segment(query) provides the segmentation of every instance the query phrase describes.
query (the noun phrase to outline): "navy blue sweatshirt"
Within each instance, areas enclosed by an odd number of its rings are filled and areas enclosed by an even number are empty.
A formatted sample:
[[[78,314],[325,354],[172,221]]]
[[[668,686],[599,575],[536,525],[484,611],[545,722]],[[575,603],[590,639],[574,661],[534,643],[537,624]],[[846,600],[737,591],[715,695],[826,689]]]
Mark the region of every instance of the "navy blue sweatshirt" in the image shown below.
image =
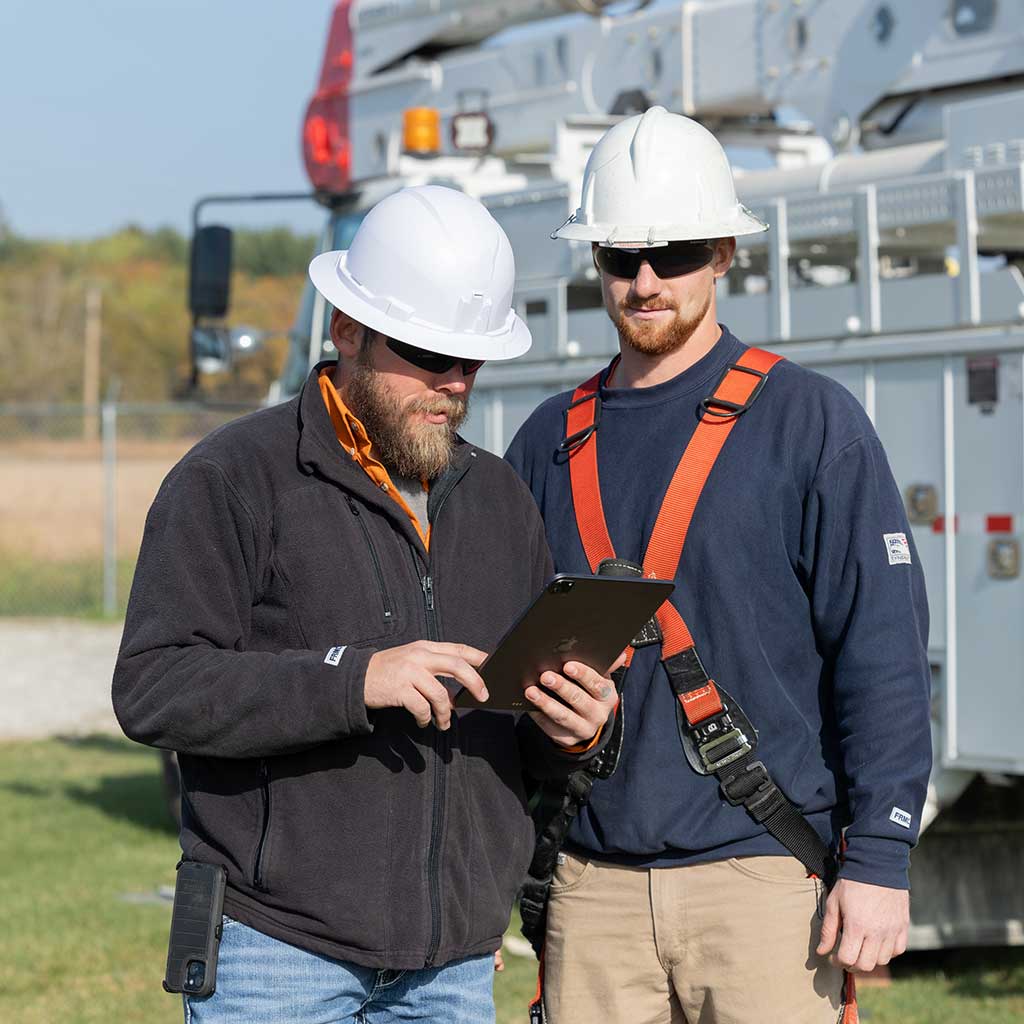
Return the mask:
[[[928,617],[924,582],[900,496],[876,433],[862,408],[840,384],[790,361],[777,364],[753,407],[739,418],[705,486],[689,531],[672,600],[687,622],[709,674],[733,694],[759,731],[759,755],[781,789],[832,845],[845,826],[847,849],[841,877],[898,888],[908,888],[909,852],[917,837],[930,767]],[[787,851],[742,809],[724,802],[714,779],[696,774],[684,760],[671,691],[657,645],[637,650],[624,686],[624,744],[617,772],[598,783],[569,836],[570,845],[593,856],[635,866],[664,866]],[[698,403],[746,348],[727,329],[709,354],[672,380],[648,388],[601,388],[602,417],[597,434],[600,485],[609,532],[618,557],[641,562],[670,478],[697,423]],[[568,467],[554,452],[564,433],[568,391],[540,405],[514,438],[506,457],[526,482],[540,506],[557,572],[590,572],[574,518]]]

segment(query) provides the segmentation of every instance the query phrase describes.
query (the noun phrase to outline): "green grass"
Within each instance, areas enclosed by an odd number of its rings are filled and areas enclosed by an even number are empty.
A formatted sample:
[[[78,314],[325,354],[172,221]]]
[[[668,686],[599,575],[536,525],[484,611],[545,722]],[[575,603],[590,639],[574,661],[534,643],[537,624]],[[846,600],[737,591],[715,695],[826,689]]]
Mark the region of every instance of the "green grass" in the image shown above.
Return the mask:
[[[153,893],[158,886],[173,884],[178,845],[161,797],[157,756],[153,751],[111,738],[0,744],[0,901],[5,925],[0,933],[0,1020],[32,1024],[180,1021],[180,1008],[160,988],[169,915],[168,905],[132,904],[120,898],[127,893]]]
[[[0,616],[46,616],[103,618],[103,562],[98,558],[52,561],[20,556],[3,550],[0,554]],[[117,567],[118,616],[123,615],[135,568],[135,559],[119,559]]]
[[[124,741],[94,736],[86,739],[0,744],[0,907],[4,912],[0,937],[0,1020],[31,1024],[181,1023],[180,1003],[160,990],[170,910],[167,904],[126,902],[123,895],[153,893],[160,885],[172,885],[178,846],[164,809],[156,753]],[[1024,950],[913,954],[896,962],[892,987],[863,989],[861,1001],[865,1024],[1000,1024],[1024,1020]],[[506,970],[495,978],[499,1024],[525,1024],[525,1009],[535,987],[535,961],[505,954]]]
[[[503,955],[505,970],[495,975],[495,999],[497,1010],[497,1024],[527,1024],[527,1007],[535,996],[537,980],[537,960],[533,957],[511,956],[506,947]],[[522,938],[519,928],[519,915],[516,911],[508,934]]]
[[[889,988],[862,987],[859,996],[863,1024],[1007,1024],[1024,1021],[1024,950],[1018,948],[1003,950],[980,949],[908,954],[892,964],[893,983]]]

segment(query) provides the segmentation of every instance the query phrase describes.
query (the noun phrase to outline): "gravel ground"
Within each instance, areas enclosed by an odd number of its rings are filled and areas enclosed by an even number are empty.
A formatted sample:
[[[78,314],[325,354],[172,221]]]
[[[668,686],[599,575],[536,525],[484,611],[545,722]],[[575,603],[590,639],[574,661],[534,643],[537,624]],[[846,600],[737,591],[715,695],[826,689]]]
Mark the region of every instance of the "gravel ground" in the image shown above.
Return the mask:
[[[110,695],[111,676],[122,629],[122,623],[92,623],[59,619],[0,619],[0,740],[120,731],[111,708]]]

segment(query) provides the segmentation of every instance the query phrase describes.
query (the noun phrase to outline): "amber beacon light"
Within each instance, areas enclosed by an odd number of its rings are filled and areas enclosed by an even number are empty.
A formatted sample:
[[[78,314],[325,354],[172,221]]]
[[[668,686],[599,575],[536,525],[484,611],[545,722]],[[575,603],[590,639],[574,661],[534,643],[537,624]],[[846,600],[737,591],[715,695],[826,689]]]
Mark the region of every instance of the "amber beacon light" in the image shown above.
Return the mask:
[[[423,107],[407,108],[403,114],[403,149],[407,152],[419,154],[433,154],[439,152],[441,137],[439,112],[436,108]]]

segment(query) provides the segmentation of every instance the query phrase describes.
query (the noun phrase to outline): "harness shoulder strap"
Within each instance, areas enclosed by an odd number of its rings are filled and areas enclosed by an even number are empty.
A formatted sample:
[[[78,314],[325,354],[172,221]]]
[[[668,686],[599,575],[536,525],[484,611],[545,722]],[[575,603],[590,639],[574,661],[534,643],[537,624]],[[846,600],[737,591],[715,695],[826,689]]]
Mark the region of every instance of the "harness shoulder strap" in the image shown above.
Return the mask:
[[[727,366],[710,396],[701,401],[702,414],[695,431],[675,471],[657,519],[644,560],[645,575],[673,578],[697,502],[714,464],[738,417],[754,403],[770,370],[783,357],[752,347],[735,363]],[[566,436],[559,448],[569,456],[570,483],[578,529],[592,573],[603,560],[617,557],[607,529],[599,485],[596,430],[601,417],[600,372],[578,387],[567,412]]]
[[[709,398],[702,400],[702,415],[675,471],[658,514],[644,558],[645,576],[670,580],[675,576],[695,510],[713,467],[740,415],[751,406],[758,396],[771,369],[783,358],[779,355],[752,347],[735,363],[726,368]],[[667,658],[695,644],[686,623],[672,604],[667,601],[657,615],[663,634],[663,658]]]
[[[591,571],[596,574],[601,561],[615,558],[615,552],[607,529],[599,485],[595,431],[600,420],[600,372],[577,388],[566,416],[566,437],[560,448],[569,454],[570,483],[577,525]]]

